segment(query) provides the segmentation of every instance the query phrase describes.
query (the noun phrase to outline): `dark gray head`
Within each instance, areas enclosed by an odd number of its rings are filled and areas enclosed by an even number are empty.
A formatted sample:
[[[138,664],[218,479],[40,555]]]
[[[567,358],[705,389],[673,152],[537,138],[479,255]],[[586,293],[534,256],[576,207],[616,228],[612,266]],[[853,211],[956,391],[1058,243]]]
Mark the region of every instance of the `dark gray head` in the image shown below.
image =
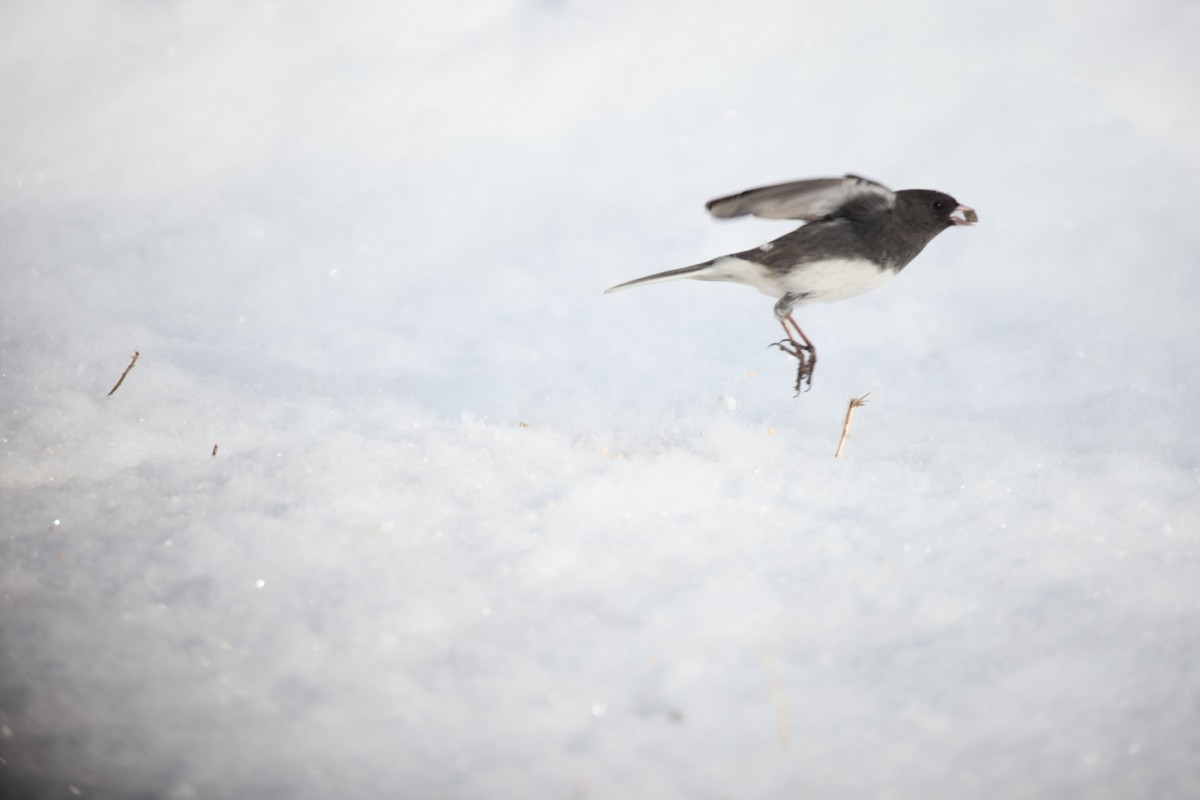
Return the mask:
[[[931,238],[946,228],[956,225],[970,225],[976,223],[978,218],[973,209],[958,203],[952,196],[938,191],[919,190],[903,190],[896,193],[894,212],[903,226],[926,232]],[[955,212],[961,212],[961,216],[955,216]]]
[[[885,228],[886,232],[875,241],[881,253],[876,260],[898,270],[904,267],[931,241],[943,230],[956,225],[972,225],[978,220],[974,210],[958,203],[953,197],[944,193],[930,190],[904,190],[896,192],[889,225]]]

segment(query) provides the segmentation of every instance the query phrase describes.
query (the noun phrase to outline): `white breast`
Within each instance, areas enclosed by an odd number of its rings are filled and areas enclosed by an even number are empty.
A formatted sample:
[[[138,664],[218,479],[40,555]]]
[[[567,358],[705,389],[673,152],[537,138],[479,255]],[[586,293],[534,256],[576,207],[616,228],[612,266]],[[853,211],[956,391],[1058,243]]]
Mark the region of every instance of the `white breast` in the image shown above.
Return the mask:
[[[808,295],[800,304],[835,302],[865,293],[880,286],[896,275],[892,269],[881,269],[865,259],[845,259],[829,260],[800,265],[783,274],[772,274],[761,265],[736,257],[725,257],[716,261],[712,266],[713,271],[723,273],[719,279],[732,280],[752,286],[773,297],[781,297],[788,293]]]

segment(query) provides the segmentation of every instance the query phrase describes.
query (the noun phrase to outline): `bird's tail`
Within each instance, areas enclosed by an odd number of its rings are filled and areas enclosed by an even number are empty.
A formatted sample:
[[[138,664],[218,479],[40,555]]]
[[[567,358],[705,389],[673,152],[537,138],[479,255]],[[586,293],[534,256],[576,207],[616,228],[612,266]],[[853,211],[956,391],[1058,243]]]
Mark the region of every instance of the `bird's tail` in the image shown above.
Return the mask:
[[[642,277],[619,284],[606,289],[604,293],[610,293],[635,286],[652,284],[686,278],[702,280],[729,280],[727,273],[715,267],[716,260],[666,271]]]

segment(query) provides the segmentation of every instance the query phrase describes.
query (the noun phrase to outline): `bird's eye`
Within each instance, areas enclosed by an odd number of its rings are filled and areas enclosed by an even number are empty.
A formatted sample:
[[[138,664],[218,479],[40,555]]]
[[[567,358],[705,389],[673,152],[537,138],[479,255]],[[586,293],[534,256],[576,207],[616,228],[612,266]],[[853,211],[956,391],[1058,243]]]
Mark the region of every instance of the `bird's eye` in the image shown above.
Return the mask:
[[[933,202],[933,208],[937,211],[941,211],[945,210],[946,206],[943,201],[938,200]]]

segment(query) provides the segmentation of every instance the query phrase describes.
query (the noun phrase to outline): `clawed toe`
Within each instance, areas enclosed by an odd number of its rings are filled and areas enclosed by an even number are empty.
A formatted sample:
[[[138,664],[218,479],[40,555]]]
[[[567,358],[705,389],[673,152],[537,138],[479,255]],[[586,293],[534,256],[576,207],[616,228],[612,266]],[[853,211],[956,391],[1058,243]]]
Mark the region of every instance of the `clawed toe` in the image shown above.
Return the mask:
[[[812,378],[815,367],[815,357],[806,359],[800,358],[798,363],[796,379],[794,384],[795,396],[799,396],[804,391],[811,389],[812,383]]]
[[[777,342],[771,343],[768,347],[778,348],[783,352],[796,358],[800,358],[799,352],[797,351],[795,342],[789,339],[784,339]]]
[[[810,344],[804,344],[789,338],[769,345],[797,359],[798,363],[797,372],[794,388],[797,396],[804,391],[811,389],[812,379],[817,358],[815,348]]]

